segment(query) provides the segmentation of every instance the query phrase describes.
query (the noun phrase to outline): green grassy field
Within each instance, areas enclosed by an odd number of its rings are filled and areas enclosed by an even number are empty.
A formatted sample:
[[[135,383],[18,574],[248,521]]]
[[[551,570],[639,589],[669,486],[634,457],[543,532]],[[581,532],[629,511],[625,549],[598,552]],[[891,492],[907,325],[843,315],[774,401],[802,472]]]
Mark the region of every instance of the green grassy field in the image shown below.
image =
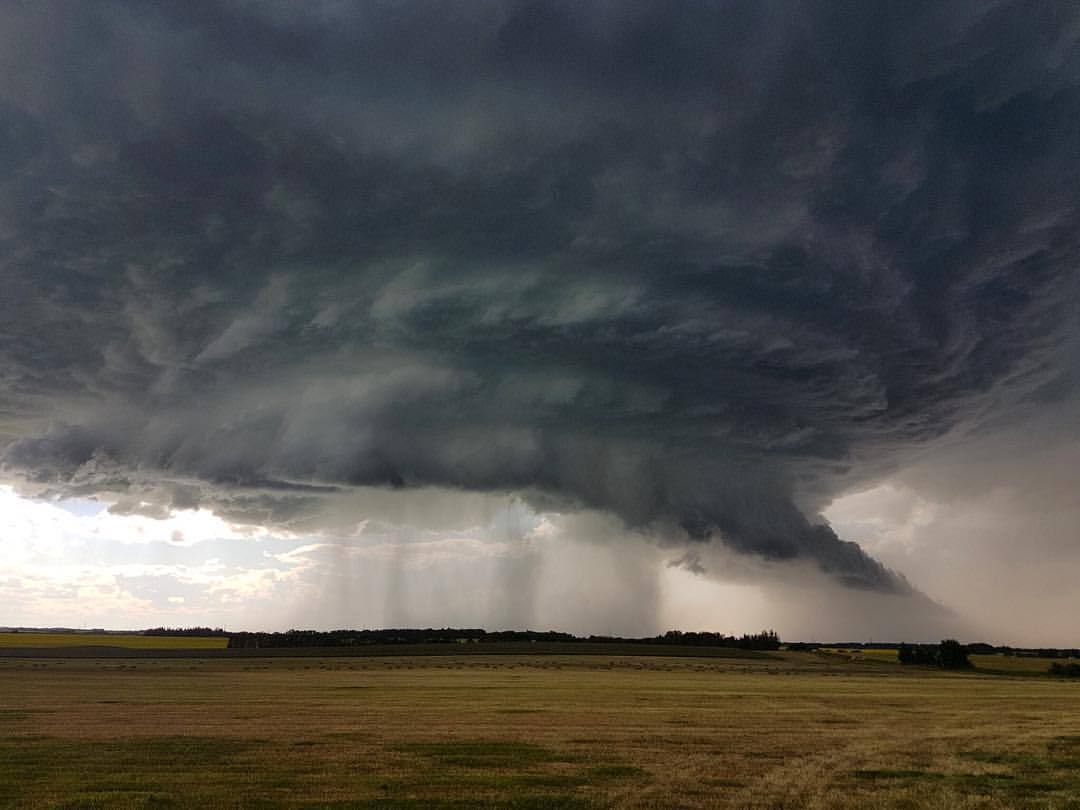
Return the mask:
[[[1064,664],[1077,663],[1077,659],[1059,658],[1047,658],[1035,656],[1007,656],[1000,654],[992,655],[973,655],[969,657],[973,665],[980,670],[1005,674],[1046,674],[1051,664],[1056,662]]]
[[[809,653],[781,653],[767,659],[719,659],[616,656],[465,656],[327,659],[0,659],[0,807],[161,807],[514,808],[660,807],[811,808],[1080,808],[1080,683],[1058,679],[917,670]]]
[[[23,647],[72,647],[105,646],[135,649],[225,649],[229,640],[225,637],[161,636],[148,636],[131,634],[79,633],[51,632],[0,632],[0,648]]]

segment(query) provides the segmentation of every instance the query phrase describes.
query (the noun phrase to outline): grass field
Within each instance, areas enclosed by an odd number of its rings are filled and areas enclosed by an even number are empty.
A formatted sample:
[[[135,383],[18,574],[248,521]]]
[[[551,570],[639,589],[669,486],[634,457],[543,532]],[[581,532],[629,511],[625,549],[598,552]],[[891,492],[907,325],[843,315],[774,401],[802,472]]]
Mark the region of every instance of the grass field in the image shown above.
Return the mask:
[[[224,649],[229,641],[226,637],[160,636],[148,636],[132,634],[80,633],[50,632],[20,632],[0,632],[0,648],[23,647],[70,647],[105,646],[138,649]]]
[[[1046,675],[1052,663],[1078,663],[1077,659],[1054,658],[1035,656],[1008,656],[1000,654],[977,654],[968,656],[973,668],[987,673],[1017,675]],[[868,649],[854,648],[820,648],[821,653],[845,658],[853,662],[867,662],[876,661],[884,663],[898,664],[897,648]]]
[[[855,661],[877,661],[887,663],[898,663],[898,650],[894,648],[866,649],[860,648],[820,648],[820,652],[830,654],[845,656]]]
[[[1080,683],[1057,679],[914,670],[809,653],[781,653],[767,659],[718,659],[615,656],[466,656],[327,659],[0,659],[0,807],[161,807],[512,808],[664,807],[811,808],[1080,808]]]
[[[1052,663],[1078,663],[1078,659],[1058,658],[1047,658],[1035,656],[1007,656],[999,654],[993,655],[973,655],[969,657],[972,663],[977,669],[985,671],[1006,674],[1046,674]]]

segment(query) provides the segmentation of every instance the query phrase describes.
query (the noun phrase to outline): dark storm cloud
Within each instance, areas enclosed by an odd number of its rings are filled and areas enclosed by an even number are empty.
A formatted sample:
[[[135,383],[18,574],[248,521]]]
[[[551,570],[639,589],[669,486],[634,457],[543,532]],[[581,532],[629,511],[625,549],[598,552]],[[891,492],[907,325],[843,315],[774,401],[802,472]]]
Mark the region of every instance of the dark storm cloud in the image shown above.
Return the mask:
[[[889,469],[935,440],[1040,400],[1070,398],[1073,383],[1062,357],[1073,327],[1080,218],[1080,14],[1066,4],[604,3],[9,3],[0,12],[0,429],[8,469],[60,492],[128,492],[132,510],[211,503],[231,518],[285,523],[358,486],[524,491],[536,502],[608,509],[627,521],[773,559],[808,558],[849,585],[905,592],[909,586],[814,517],[839,488]]]

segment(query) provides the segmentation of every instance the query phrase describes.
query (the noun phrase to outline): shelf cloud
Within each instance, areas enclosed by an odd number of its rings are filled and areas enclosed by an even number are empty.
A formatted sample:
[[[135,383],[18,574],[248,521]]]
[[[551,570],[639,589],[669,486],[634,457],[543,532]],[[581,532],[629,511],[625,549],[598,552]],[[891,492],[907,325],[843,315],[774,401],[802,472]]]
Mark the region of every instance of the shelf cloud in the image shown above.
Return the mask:
[[[681,564],[696,571],[705,544],[768,561],[808,562],[842,585],[900,595],[917,593],[906,579],[835,533],[819,514],[837,495],[883,477],[945,441],[986,431],[1074,399],[1080,244],[1080,13],[1066,4],[920,3],[891,6],[823,3],[236,3],[9,3],[0,10],[0,446],[6,478],[38,496],[112,494],[117,509],[156,515],[202,505],[233,521],[272,526],[329,526],[343,507],[374,489],[516,493],[540,510],[597,510],[688,552]]]

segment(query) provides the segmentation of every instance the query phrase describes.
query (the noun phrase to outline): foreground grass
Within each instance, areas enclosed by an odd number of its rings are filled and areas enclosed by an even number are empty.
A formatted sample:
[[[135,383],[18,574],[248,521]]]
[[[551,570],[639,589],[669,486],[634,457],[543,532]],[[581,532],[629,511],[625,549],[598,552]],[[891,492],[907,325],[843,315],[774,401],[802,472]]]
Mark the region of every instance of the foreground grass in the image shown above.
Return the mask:
[[[134,649],[225,649],[229,640],[225,637],[171,636],[148,636],[132,634],[80,633],[50,632],[20,632],[0,632],[0,648],[25,647],[57,648],[62,647],[120,647]]]
[[[657,807],[822,808],[1025,808],[1080,807],[1080,684],[1046,678],[939,673],[792,652],[764,660],[669,659],[601,656],[412,658],[245,661],[0,660],[0,807],[159,807],[522,808]]]

